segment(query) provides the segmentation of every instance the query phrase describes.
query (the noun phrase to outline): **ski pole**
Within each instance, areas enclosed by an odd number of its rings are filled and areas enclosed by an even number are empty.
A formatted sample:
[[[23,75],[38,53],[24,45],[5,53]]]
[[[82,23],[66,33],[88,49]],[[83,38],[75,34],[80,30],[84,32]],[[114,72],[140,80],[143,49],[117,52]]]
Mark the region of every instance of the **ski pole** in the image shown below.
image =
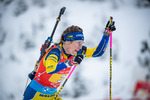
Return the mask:
[[[74,65],[71,71],[67,77],[59,90],[56,95],[54,99],[52,100],[56,100],[57,96],[59,95],[63,88],[66,83],[70,77],[77,65]],[[87,47],[83,46],[82,47],[82,54],[85,55]]]
[[[112,100],[112,32],[110,32],[110,98],[109,96],[110,100]],[[110,20],[110,25],[112,25],[112,23],[113,17],[111,15]],[[108,28],[108,30],[109,30],[109,29]]]
[[[110,77],[109,90],[109,99],[112,100],[112,32],[113,31],[109,30],[109,26],[114,24],[113,19],[112,15],[111,17],[110,15],[110,20],[108,21],[105,29],[106,29],[109,34],[110,32]]]
[[[56,100],[57,96],[59,95],[63,88],[66,83],[74,70],[75,69],[77,65],[74,65],[73,68],[67,77],[59,90],[56,95],[54,99],[55,100]]]

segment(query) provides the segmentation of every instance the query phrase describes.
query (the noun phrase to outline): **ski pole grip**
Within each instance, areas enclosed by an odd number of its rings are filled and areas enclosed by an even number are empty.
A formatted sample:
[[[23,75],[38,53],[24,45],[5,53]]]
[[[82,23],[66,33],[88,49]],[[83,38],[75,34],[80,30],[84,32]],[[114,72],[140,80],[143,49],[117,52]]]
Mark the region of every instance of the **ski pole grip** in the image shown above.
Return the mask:
[[[86,52],[87,48],[86,46],[82,46],[82,54],[83,56]]]
[[[110,25],[114,24],[113,23],[113,18],[114,17],[110,16]]]

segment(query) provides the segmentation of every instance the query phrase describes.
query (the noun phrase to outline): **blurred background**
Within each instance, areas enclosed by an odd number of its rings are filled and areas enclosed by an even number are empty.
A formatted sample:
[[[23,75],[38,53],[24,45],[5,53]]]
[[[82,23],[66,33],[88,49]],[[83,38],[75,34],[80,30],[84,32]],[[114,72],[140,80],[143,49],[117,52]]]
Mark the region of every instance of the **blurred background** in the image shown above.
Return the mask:
[[[59,23],[53,38],[53,43],[58,42],[63,31],[68,27],[72,25],[76,25],[82,28],[84,33],[85,39],[85,45],[89,48],[94,48],[100,41],[102,37],[104,29],[108,20],[110,16],[113,16],[117,30],[113,34],[113,45],[112,49],[113,53],[112,70],[112,99],[129,100],[134,98],[138,98],[144,100],[150,96],[149,90],[150,86],[146,85],[144,89],[141,87],[137,88],[136,85],[139,81],[142,82],[147,82],[150,84],[150,34],[150,0],[0,0],[0,100],[21,100],[24,92],[27,79],[29,73],[33,70],[35,63],[38,59],[40,55],[40,50],[41,46],[47,38],[49,36],[50,36],[61,8],[66,6],[66,10]],[[63,89],[60,94],[61,98],[65,100],[105,100],[109,98],[109,42],[107,48],[107,49],[104,55],[98,58],[86,58],[75,70],[71,76]]]

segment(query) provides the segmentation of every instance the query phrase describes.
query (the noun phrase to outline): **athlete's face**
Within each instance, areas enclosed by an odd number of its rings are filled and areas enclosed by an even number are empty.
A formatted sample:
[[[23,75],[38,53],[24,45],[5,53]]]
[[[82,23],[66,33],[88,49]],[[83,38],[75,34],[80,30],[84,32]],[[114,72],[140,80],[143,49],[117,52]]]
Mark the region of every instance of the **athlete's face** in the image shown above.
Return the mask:
[[[67,54],[75,55],[81,48],[82,50],[82,48],[84,41],[82,40],[78,40],[74,41],[70,42],[72,41],[66,41],[71,43],[68,43],[68,47],[67,45],[68,48],[65,50]]]

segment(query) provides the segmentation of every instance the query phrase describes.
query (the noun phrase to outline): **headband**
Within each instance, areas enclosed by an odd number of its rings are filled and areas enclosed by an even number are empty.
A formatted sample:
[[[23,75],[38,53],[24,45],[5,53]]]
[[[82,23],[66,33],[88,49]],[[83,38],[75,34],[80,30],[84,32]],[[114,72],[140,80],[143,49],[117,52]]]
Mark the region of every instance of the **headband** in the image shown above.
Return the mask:
[[[73,33],[69,33],[64,36],[64,41],[68,41],[79,40],[84,40],[84,37],[82,32],[71,32]]]

